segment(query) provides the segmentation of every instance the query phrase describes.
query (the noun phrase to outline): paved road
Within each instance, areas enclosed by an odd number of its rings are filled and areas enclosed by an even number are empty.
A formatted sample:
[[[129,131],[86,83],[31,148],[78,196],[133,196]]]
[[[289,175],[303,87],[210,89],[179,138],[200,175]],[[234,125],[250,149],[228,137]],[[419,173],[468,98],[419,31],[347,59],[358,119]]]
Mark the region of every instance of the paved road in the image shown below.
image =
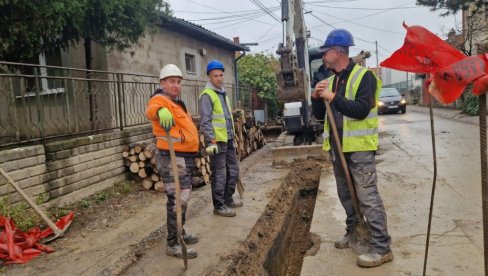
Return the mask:
[[[429,115],[410,111],[405,114],[385,115],[381,116],[380,139],[380,148],[378,158],[379,187],[387,210],[389,228],[393,241],[392,247],[396,260],[379,268],[362,269],[355,266],[357,255],[350,250],[338,250],[333,247],[333,240],[343,233],[344,216],[342,208],[337,199],[334,178],[329,172],[323,175],[311,230],[319,235],[322,241],[319,253],[315,256],[305,258],[302,275],[324,275],[322,271],[327,271],[327,275],[422,275],[429,206],[433,175],[432,152]],[[438,174],[427,275],[483,275],[483,252],[479,136],[479,130],[477,125],[444,118],[435,118],[437,152]]]

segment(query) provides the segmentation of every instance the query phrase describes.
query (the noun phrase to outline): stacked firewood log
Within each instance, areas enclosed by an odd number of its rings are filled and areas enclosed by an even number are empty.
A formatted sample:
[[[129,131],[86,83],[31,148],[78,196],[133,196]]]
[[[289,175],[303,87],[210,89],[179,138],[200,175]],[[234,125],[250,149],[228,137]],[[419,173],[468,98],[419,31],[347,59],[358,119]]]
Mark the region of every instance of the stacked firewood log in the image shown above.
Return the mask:
[[[164,185],[161,178],[157,173],[155,155],[156,147],[154,143],[134,143],[123,147],[122,155],[125,165],[131,173],[131,177],[146,190],[153,189],[159,191],[164,192]],[[243,110],[239,109],[233,112],[236,136],[234,140],[237,156],[241,160],[255,151],[265,145],[265,140],[262,132],[260,126],[256,124],[253,115],[245,113]],[[195,160],[192,182],[192,187],[199,187],[210,183],[211,170],[210,165],[210,158],[205,150],[204,136],[200,133],[199,138],[200,139],[198,156]],[[192,118],[199,129],[199,117],[196,116]]]
[[[234,120],[234,125],[236,133],[235,142],[236,151],[238,156],[240,160],[248,156],[254,151],[264,146],[266,142],[260,126],[256,124],[254,117],[249,113],[245,113],[242,109],[238,109],[233,112]]]
[[[205,149],[204,135],[200,133],[199,138],[199,157],[195,158],[195,168],[193,172],[192,185],[194,187],[198,187],[203,185],[210,184],[210,177],[211,173],[210,162],[210,158],[206,152]]]
[[[156,168],[156,163],[155,154],[156,148],[154,143],[134,143],[123,147],[122,153],[124,164],[129,170],[132,173],[131,176],[136,182],[141,183],[141,185],[145,190],[153,189],[157,191],[164,192],[165,190],[164,185],[161,178],[158,174]]]

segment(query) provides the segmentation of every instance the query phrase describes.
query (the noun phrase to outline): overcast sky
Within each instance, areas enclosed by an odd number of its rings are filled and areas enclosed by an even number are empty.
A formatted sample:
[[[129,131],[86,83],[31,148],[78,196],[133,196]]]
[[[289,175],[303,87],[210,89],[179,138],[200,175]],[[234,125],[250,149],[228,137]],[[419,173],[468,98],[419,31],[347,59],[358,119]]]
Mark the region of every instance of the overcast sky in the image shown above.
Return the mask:
[[[367,60],[367,66],[376,67],[375,42],[378,41],[379,62],[385,59],[402,45],[406,32],[402,25],[403,20],[408,25],[420,25],[443,38],[451,28],[459,28],[461,21],[460,13],[454,16],[440,17],[441,11],[431,12],[429,8],[416,6],[415,1],[395,0],[336,0],[318,1],[310,0],[305,2],[305,11],[313,11],[305,16],[305,23],[311,34],[309,41],[309,46],[319,46],[323,43],[328,33],[334,28],[344,28],[349,30],[355,38],[355,46],[351,50],[352,56],[363,50],[371,51],[372,57]],[[275,53],[278,45],[282,40],[280,0],[168,0],[175,16],[199,25],[230,39],[239,35],[241,43],[259,43],[259,45],[250,47],[252,52],[264,52]],[[256,2],[263,4],[268,10],[272,11],[272,17],[257,6]]]

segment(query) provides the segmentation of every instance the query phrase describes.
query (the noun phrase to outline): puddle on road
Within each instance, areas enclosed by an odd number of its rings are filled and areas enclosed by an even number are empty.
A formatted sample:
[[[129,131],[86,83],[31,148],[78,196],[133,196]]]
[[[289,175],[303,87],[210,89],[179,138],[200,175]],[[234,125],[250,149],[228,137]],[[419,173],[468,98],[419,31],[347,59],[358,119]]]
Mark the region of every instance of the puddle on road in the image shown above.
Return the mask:
[[[247,238],[241,245],[236,253],[223,257],[218,264],[207,269],[204,275],[300,275],[303,259],[309,249],[313,248],[317,239],[311,236],[310,231],[322,166],[316,161],[301,161],[294,164],[281,186],[274,191],[275,195],[264,211]]]

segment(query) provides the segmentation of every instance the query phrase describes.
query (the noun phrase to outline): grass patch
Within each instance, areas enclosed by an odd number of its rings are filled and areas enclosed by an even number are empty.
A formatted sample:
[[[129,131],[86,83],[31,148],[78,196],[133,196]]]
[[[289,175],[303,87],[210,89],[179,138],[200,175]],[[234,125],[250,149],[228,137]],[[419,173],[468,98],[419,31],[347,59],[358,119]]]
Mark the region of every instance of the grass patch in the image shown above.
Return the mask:
[[[13,219],[15,223],[16,227],[25,232],[34,227],[39,225],[41,222],[41,218],[29,207],[27,203],[23,202],[16,203],[11,205],[5,197],[0,197],[0,212],[2,216]]]
[[[78,215],[85,212],[82,211],[103,203],[114,197],[125,196],[138,191],[140,187],[129,181],[122,181],[111,187],[97,193],[87,198],[82,199],[76,203],[59,208],[50,208],[46,213],[54,222],[66,215],[72,210],[76,211]],[[24,201],[19,202],[11,205],[7,196],[5,196],[0,198],[0,215],[14,220],[15,224],[20,230],[25,232],[37,226],[44,228],[46,227],[45,223],[35,211]],[[39,205],[49,200],[49,194],[40,194],[33,200]]]

